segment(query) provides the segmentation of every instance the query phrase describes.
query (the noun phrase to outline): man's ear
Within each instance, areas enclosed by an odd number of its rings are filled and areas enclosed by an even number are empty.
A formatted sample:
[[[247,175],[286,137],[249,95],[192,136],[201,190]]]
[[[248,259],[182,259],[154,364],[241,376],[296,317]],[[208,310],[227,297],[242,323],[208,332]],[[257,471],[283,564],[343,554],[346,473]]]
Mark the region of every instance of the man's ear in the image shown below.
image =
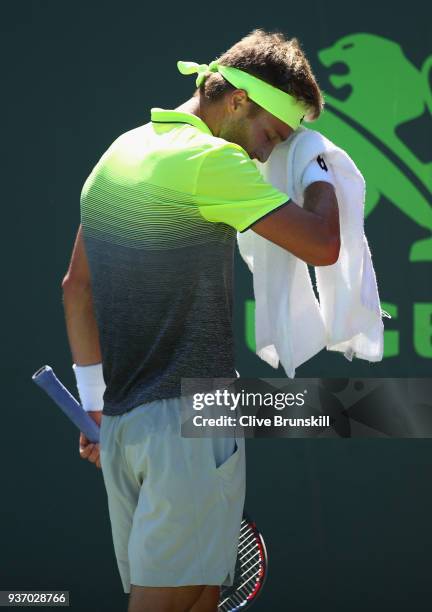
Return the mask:
[[[231,113],[232,112],[244,111],[246,114],[248,105],[248,98],[247,93],[241,89],[237,89],[230,93],[230,97],[229,104]]]

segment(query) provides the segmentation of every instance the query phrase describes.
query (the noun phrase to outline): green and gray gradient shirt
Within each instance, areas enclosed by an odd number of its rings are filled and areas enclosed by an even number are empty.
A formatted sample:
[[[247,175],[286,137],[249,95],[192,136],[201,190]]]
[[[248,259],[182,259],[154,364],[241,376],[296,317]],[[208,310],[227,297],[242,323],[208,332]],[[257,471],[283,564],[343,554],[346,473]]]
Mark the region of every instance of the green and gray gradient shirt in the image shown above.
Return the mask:
[[[243,148],[214,136],[204,122],[193,114],[152,108],[150,122],[120,136],[103,155],[84,184],[81,197],[81,217],[85,246],[90,268],[95,309],[99,331],[106,388],[103,414],[118,415],[146,402],[181,396],[181,377],[198,378],[235,377],[232,322],[232,271],[236,231],[243,231],[264,216],[286,202],[288,197],[265,181]]]

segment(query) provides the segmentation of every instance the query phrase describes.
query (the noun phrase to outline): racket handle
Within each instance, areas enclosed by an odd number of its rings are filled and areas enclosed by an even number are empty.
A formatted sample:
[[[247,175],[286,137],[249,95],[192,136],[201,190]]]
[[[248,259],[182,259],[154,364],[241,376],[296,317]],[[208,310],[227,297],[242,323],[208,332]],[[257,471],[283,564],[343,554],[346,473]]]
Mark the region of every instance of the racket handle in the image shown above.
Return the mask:
[[[66,415],[87,438],[91,443],[99,443],[99,428],[95,421],[91,418],[72,395],[57,378],[50,366],[46,365],[35,372],[32,379],[37,385],[45,391],[48,395],[62,410]]]

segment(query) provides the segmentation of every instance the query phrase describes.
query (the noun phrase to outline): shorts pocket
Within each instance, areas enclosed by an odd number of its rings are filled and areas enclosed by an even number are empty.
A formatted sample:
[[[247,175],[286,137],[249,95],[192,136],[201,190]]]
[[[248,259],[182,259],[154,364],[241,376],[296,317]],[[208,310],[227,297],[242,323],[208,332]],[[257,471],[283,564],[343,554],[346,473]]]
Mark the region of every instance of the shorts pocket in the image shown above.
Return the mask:
[[[240,450],[238,441],[235,438],[235,446],[233,451],[231,455],[223,462],[216,468],[216,472],[219,477],[226,480],[231,480],[236,470],[238,463],[240,459]]]
[[[220,483],[223,496],[229,504],[237,504],[238,500],[244,499],[245,487],[245,467],[244,444],[244,438],[239,438],[235,437],[235,447],[231,455],[220,465],[216,469],[216,476]]]

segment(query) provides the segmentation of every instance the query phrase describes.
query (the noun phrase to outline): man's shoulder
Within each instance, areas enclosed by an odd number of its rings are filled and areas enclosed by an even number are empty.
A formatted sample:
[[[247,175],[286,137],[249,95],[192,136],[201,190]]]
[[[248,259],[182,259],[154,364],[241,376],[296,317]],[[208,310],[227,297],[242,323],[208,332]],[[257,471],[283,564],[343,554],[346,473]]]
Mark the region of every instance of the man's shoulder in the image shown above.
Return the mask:
[[[253,164],[253,162],[243,147],[235,143],[231,142],[219,137],[212,136],[208,136],[206,141],[203,142],[202,152],[203,156],[202,162],[204,167],[209,168],[213,167],[218,168],[238,168],[239,163],[246,162]]]
[[[237,158],[240,156],[250,159],[245,150],[239,145],[235,143],[202,131],[194,125],[185,123],[178,126],[178,130],[181,130],[185,136],[184,140],[179,142],[178,135],[172,134],[175,142],[173,149],[180,145],[181,147],[197,150],[201,149],[202,153],[209,154],[213,153],[210,158],[215,159],[223,157],[224,159]],[[111,146],[130,144],[134,142],[144,144],[146,137],[155,136],[161,133],[166,124],[161,128],[159,124],[156,130],[153,122],[149,122],[131,129],[121,134],[112,142]]]
[[[111,146],[115,145],[116,143],[120,143],[125,141],[129,141],[138,140],[145,136],[146,134],[150,134],[152,127],[152,123],[148,121],[148,123],[140,125],[136,127],[130,129],[120,134],[113,142]]]

